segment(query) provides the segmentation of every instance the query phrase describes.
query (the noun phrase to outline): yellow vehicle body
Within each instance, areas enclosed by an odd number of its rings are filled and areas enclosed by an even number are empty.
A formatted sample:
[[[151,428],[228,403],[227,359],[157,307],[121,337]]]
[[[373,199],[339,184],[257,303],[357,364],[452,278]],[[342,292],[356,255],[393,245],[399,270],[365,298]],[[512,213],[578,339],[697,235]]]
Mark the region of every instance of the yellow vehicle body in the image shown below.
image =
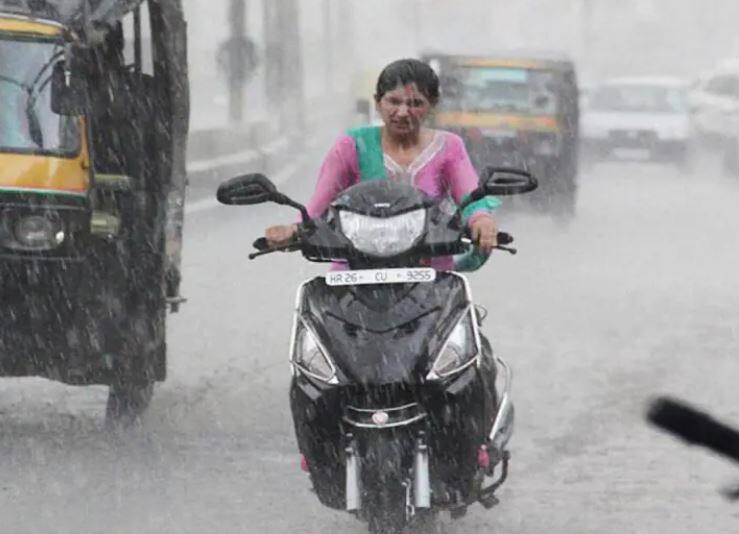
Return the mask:
[[[440,112],[435,115],[434,121],[437,126],[443,128],[457,127],[464,128],[490,128],[521,131],[552,132],[556,132],[561,128],[556,118],[551,116],[522,115],[505,113],[483,113],[461,112]]]
[[[69,155],[29,154],[20,152],[0,151],[0,195],[3,191],[19,193],[46,193],[84,195],[88,193],[91,184],[90,173],[90,157],[85,132],[86,130],[84,120],[80,117],[79,138],[79,150],[74,154]],[[0,35],[10,35],[14,37],[33,38],[62,38],[64,29],[61,25],[50,22],[3,16],[0,20]]]
[[[80,140],[81,148],[78,155],[70,157],[62,157],[45,155],[0,153],[0,194],[4,191],[86,195],[90,188],[90,160],[86,137],[84,120],[80,119],[82,135]]]
[[[543,70],[547,68],[545,63],[536,60],[532,60],[512,58],[490,58],[471,57],[467,58],[460,58],[456,63],[461,66],[470,67],[508,68],[528,69],[530,70],[541,69]]]
[[[574,181],[577,173],[578,127],[579,117],[577,84],[574,64],[565,58],[537,56],[472,56],[436,54],[427,54],[423,59],[439,74],[442,97],[439,106],[432,119],[434,126],[457,133],[464,139],[474,164],[480,170],[490,166],[520,167],[532,170],[539,177],[543,191],[547,187],[569,191],[574,190]]]
[[[478,132],[477,137],[482,137],[485,132],[509,132],[518,136],[541,133],[556,136],[561,136],[562,124],[560,118],[555,115],[503,112],[467,111],[439,111],[434,116],[434,123],[436,127],[447,129],[457,129],[469,132]],[[454,63],[459,67],[470,68],[537,70],[545,70],[545,64],[534,60],[477,58],[460,58]]]
[[[495,111],[488,109],[445,109],[442,104],[442,109],[434,115],[434,124],[440,128],[484,129],[522,133],[527,132],[561,134],[565,127],[562,114],[554,108],[536,113],[536,109],[507,110]],[[427,59],[432,65],[441,70],[442,91],[445,85],[445,70],[451,66],[458,73],[464,71],[484,70],[517,71],[544,74],[550,72],[559,72],[563,70],[562,63],[553,61],[522,58],[490,57],[444,56],[437,58],[432,56]]]
[[[63,26],[45,21],[31,20],[23,18],[0,16],[0,32],[5,32],[25,35],[30,36],[57,36],[61,37],[63,32]]]
[[[90,183],[89,163],[85,146],[82,153],[74,158],[66,158],[36,155],[8,154],[0,154],[0,191],[52,193],[63,194],[87,194]]]

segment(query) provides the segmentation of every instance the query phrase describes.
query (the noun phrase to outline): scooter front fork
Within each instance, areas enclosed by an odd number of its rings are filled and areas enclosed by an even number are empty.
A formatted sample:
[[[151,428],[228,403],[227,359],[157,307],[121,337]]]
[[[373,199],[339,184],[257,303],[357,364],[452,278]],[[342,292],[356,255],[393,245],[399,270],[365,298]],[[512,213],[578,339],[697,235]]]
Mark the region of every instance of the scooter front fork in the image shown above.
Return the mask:
[[[431,509],[431,491],[429,465],[429,450],[423,432],[419,432],[415,442],[412,485],[408,485],[408,491],[406,495],[406,507],[411,515],[417,509]],[[350,512],[359,512],[362,508],[361,472],[362,466],[355,437],[351,434],[346,434],[347,445],[345,449],[346,477],[345,483],[346,499],[346,510]]]
[[[417,509],[427,509],[431,507],[431,492],[429,468],[429,452],[427,443],[425,441],[424,433],[420,432],[416,440],[416,444],[414,454],[414,478],[413,485],[414,507]]]
[[[361,486],[360,457],[359,459],[357,444],[352,434],[347,434],[347,445],[345,449],[346,477],[346,510],[350,512],[357,512],[362,509],[361,494],[362,496]]]

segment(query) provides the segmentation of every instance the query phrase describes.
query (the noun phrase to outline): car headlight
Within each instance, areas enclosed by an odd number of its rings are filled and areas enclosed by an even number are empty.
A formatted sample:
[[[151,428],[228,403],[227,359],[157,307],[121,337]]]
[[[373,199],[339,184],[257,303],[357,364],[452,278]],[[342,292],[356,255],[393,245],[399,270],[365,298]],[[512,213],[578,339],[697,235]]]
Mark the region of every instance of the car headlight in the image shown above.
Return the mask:
[[[15,213],[6,213],[3,222],[3,245],[12,249],[31,251],[43,251],[55,249],[65,241],[66,237],[63,223],[55,213],[50,212],[42,215],[19,215]]]
[[[479,353],[478,343],[473,321],[472,309],[466,311],[446,340],[427,378],[432,380],[447,377],[461,371],[473,362]]]
[[[385,218],[368,216],[344,210],[339,211],[339,215],[342,232],[352,243],[356,249],[368,255],[380,257],[390,257],[409,250],[422,235],[425,229],[426,219],[426,209],[419,209],[399,215]]]
[[[293,351],[292,359],[293,363],[301,369],[306,374],[324,382],[332,384],[338,383],[336,376],[336,371],[333,364],[316,339],[314,335],[306,325],[300,320],[296,334]]]

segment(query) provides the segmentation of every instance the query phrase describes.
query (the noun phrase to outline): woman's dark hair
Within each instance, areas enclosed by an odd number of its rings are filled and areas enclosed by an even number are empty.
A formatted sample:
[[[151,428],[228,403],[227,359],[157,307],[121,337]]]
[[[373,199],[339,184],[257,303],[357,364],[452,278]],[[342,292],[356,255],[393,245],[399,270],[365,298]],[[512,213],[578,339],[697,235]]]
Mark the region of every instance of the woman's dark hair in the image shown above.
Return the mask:
[[[436,105],[439,99],[440,94],[439,85],[439,78],[432,68],[428,64],[416,59],[402,59],[393,62],[385,67],[378,78],[375,95],[375,99],[378,103],[386,93],[395,89],[399,86],[403,86],[409,84],[414,83],[418,89],[429,101],[432,105]]]

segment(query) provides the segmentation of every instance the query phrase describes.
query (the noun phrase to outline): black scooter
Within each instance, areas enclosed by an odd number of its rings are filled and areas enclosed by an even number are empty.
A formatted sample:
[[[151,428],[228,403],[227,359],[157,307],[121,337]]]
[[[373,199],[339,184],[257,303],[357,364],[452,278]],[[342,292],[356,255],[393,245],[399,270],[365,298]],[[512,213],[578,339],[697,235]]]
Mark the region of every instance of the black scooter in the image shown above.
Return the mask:
[[[462,216],[464,205],[451,215],[426,195],[409,186],[386,181],[365,182],[343,191],[322,218],[310,219],[305,208],[283,194],[263,175],[248,175],[229,180],[218,189],[218,201],[232,206],[270,202],[298,208],[304,217],[295,241],[273,250],[262,237],[250,259],[276,251],[299,251],[311,262],[342,262],[345,268],[305,282],[298,291],[291,345],[292,380],[290,398],[298,444],[318,498],[328,507],[350,511],[369,523],[371,533],[397,533],[410,523],[426,519],[445,509],[458,518],[476,501],[491,509],[498,502],[494,494],[507,477],[509,456],[506,446],[513,430],[513,408],[510,398],[511,373],[504,361],[494,355],[487,340],[480,334],[481,310],[474,305],[466,278],[454,272],[439,272],[429,267],[429,258],[465,253],[472,247]],[[529,173],[510,169],[489,169],[479,188],[470,195],[467,204],[488,195],[511,195],[535,190],[537,182]],[[498,248],[513,253],[511,236],[500,233]]]

